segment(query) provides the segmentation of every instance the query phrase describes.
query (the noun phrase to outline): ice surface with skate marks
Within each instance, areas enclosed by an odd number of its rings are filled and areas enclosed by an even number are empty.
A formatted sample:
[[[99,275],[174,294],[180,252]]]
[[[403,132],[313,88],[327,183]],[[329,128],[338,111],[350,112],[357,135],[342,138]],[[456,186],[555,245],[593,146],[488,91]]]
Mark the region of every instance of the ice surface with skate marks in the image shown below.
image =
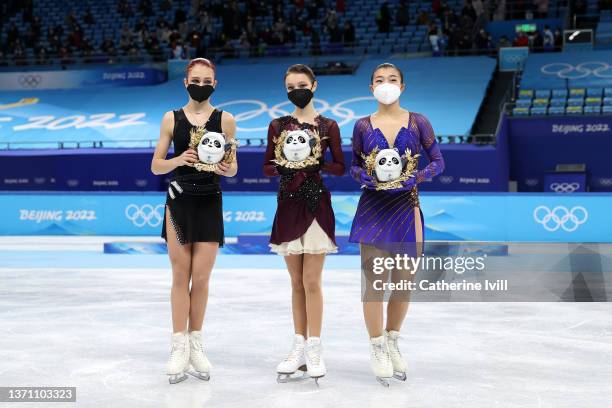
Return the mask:
[[[77,386],[77,407],[276,407],[299,406],[324,407],[535,407],[606,407],[612,405],[612,303],[413,303],[403,328],[400,347],[409,367],[407,382],[392,380],[389,389],[379,386],[369,368],[369,344],[363,322],[360,299],[360,277],[357,269],[326,269],[323,276],[325,310],[322,340],[327,371],[318,389],[312,380],[277,384],[276,365],[284,358],[293,341],[290,304],[290,283],[281,258],[272,256],[256,269],[217,268],[213,272],[203,338],[205,350],[214,368],[209,383],[192,377],[179,384],[169,386],[164,367],[170,348],[170,271],[166,257],[159,255],[156,268],[88,266],[83,253],[72,252],[71,267],[29,266],[31,257],[46,257],[44,251],[23,251],[23,265],[3,265],[3,249],[0,245],[0,386]],[[119,264],[133,255],[108,255],[109,264]],[[76,405],[56,403],[54,407]]]

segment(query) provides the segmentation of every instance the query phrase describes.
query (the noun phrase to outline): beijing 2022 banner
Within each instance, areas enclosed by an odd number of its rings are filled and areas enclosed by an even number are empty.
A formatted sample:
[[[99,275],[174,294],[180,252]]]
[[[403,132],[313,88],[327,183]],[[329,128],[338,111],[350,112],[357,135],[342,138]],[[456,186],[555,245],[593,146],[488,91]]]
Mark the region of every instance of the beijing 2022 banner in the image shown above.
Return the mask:
[[[470,241],[589,242],[612,242],[612,218],[608,215],[612,204],[612,194],[584,194],[562,195],[538,194],[521,195],[501,193],[497,194],[444,194],[422,193],[421,207],[425,217],[425,239],[430,240],[455,241]],[[5,193],[0,195],[0,205],[3,209],[3,222],[0,226],[0,235],[125,235],[158,236],[161,232],[164,213],[164,195],[159,193],[129,194],[51,194]],[[223,212],[226,236],[235,237],[246,234],[270,234],[276,205],[276,195],[268,193],[251,193],[246,200],[241,193],[225,193],[223,199]],[[339,236],[348,235],[359,198],[357,194],[333,194],[332,199],[336,220],[336,231]]]

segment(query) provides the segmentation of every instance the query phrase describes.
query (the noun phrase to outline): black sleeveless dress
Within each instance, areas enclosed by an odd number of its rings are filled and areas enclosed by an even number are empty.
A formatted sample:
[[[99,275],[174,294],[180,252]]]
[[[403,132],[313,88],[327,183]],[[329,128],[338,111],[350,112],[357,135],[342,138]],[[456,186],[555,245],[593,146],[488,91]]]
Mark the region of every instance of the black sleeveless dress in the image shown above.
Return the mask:
[[[224,243],[224,231],[222,205],[222,195],[220,187],[220,176],[210,172],[201,172],[190,166],[178,166],[174,171],[174,176],[166,196],[166,204],[161,237],[167,241],[165,212],[169,209],[170,220],[176,233],[177,239],[181,245],[197,242],[217,242],[221,248]],[[174,157],[178,156],[188,149],[190,138],[190,131],[194,126],[190,123],[182,109],[173,111],[174,115],[173,143],[174,147]],[[214,109],[205,125],[206,130],[222,133],[221,123],[222,111]],[[175,181],[181,185],[180,191],[172,188],[172,184]],[[170,193],[170,189],[172,189],[173,199]]]

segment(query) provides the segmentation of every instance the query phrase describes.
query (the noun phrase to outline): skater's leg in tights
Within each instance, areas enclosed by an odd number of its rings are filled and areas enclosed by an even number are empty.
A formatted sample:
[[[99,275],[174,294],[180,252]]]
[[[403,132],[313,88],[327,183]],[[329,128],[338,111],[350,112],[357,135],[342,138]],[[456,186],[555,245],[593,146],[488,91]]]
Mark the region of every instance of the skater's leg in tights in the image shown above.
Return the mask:
[[[191,267],[191,281],[190,304],[189,331],[201,331],[207,304],[209,289],[209,282],[219,245],[217,242],[197,242],[193,244]]]
[[[307,323],[306,300],[303,282],[303,255],[289,255],[284,257],[291,278],[292,294],[292,308],[294,327],[295,333],[307,337]]]
[[[189,284],[191,272],[191,256],[192,244],[179,245],[174,229],[170,220],[169,210],[166,206],[166,232],[168,252],[172,268],[172,276],[171,299],[173,333],[186,331],[189,313],[190,305]]]
[[[391,295],[387,307],[387,318],[386,331],[394,330],[399,332],[408,311],[410,298],[410,292],[400,291]],[[410,246],[409,256],[420,256],[423,251],[423,234],[419,208],[417,206],[414,211],[415,217],[414,225],[415,231],[415,243]],[[404,279],[413,280],[416,274],[406,270],[395,270],[392,278],[394,282],[398,282]]]
[[[376,258],[388,256],[387,253],[370,245],[361,244],[360,248],[362,267],[362,281],[363,311],[366,328],[370,337],[380,337],[383,333],[384,322],[383,307],[383,297],[381,293],[373,289],[373,284],[374,280],[379,280],[386,281],[387,274],[373,274],[373,259]]]
[[[324,254],[304,254],[303,267],[303,285],[306,297],[306,305],[308,329],[308,333],[309,337],[320,337],[322,325],[323,304],[323,300],[321,284],[321,279],[325,256]]]

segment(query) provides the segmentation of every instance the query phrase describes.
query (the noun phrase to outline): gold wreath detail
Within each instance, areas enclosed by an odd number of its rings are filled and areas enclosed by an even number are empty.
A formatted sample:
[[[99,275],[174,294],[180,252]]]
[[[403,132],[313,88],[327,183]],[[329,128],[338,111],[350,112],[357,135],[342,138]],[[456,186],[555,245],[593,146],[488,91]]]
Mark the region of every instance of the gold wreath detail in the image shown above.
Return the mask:
[[[290,169],[302,169],[313,165],[317,165],[322,155],[321,139],[325,139],[320,137],[317,130],[305,130],[315,141],[315,145],[312,149],[311,155],[304,160],[298,162],[290,161],[286,158],[282,150],[285,140],[287,137],[289,132],[284,129],[278,137],[273,139],[275,146],[275,158],[273,162],[283,167]]]
[[[197,151],[197,147],[203,137],[209,131],[203,126],[191,128],[189,147]],[[236,158],[236,150],[239,143],[235,138],[225,142],[231,144],[230,148],[225,153],[220,163],[222,162],[230,165]],[[198,160],[197,162],[192,165],[197,171],[214,172],[218,169],[218,163],[212,164],[204,163]]]
[[[408,147],[402,157],[407,160],[405,167],[399,178],[391,181],[380,182],[374,177],[373,177],[376,191],[385,190],[397,189],[403,187],[402,182],[406,181],[410,178],[415,176],[418,164],[418,158],[420,154],[412,155],[410,150]],[[376,164],[375,158],[379,151],[378,147],[376,147],[367,155],[361,153],[361,157],[365,160],[364,167],[368,176],[373,176]]]

